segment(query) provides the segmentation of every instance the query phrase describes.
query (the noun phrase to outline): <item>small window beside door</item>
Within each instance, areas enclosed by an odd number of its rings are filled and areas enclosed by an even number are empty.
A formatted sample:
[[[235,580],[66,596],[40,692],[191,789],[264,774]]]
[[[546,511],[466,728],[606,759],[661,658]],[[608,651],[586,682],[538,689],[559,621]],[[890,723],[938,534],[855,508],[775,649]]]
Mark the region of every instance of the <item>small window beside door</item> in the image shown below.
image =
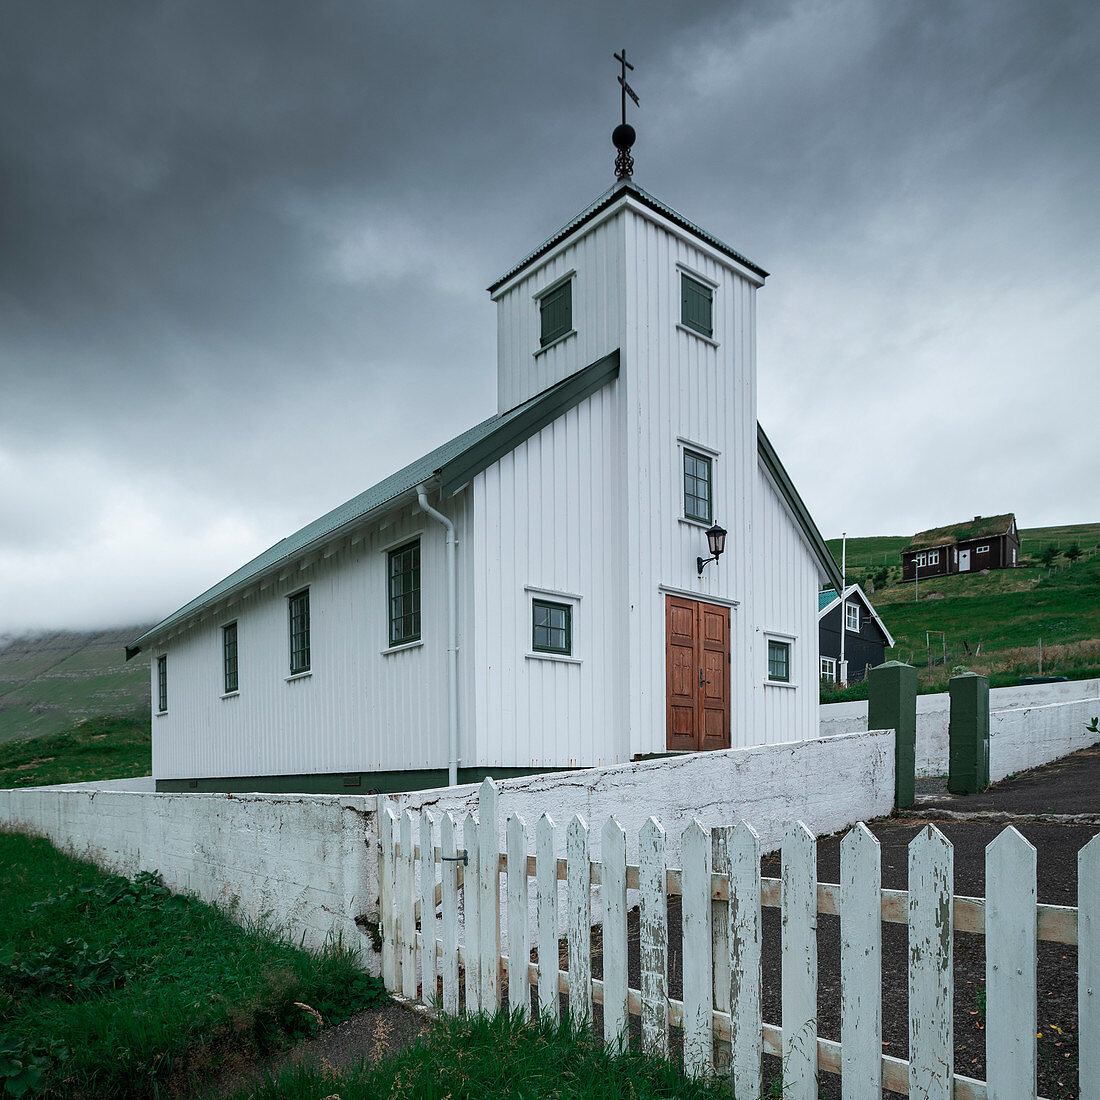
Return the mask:
[[[768,681],[780,683],[789,683],[791,676],[791,643],[768,639]]]
[[[532,604],[532,647],[535,652],[568,656],[572,654],[572,606],[538,599],[533,599]]]

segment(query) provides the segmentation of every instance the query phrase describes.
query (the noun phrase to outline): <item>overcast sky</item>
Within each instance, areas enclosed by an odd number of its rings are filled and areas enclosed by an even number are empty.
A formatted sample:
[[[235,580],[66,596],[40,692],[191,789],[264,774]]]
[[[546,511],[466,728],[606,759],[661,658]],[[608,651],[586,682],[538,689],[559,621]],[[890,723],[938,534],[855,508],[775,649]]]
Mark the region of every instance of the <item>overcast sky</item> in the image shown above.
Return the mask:
[[[1010,509],[1024,526],[1100,520],[1100,201],[1100,4],[1051,0],[801,0],[746,3],[248,3],[6,2],[0,13],[0,631],[158,620],[276,540],[495,411],[495,313],[484,287],[612,183],[611,131],[619,110],[612,51],[624,45],[636,64],[636,181],[773,273],[758,298],[759,415],[824,534],[895,534]]]

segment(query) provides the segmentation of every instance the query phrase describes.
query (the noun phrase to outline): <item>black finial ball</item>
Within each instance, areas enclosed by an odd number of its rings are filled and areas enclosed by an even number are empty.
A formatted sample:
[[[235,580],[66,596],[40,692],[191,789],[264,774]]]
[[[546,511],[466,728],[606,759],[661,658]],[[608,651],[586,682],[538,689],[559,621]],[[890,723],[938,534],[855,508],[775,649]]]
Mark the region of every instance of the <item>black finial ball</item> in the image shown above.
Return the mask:
[[[631,148],[635,141],[636,137],[636,133],[633,127],[625,122],[615,127],[612,136],[613,145],[620,150],[627,150]]]

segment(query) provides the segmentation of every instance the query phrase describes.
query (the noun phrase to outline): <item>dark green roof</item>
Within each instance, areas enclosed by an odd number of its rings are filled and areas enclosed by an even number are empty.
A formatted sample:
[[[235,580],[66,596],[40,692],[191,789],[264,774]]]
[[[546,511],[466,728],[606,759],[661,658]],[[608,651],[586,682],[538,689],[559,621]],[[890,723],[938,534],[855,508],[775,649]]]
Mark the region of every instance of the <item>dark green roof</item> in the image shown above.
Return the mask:
[[[628,194],[641,203],[763,278],[769,273],[713,235],[690,221],[630,180],[618,182],[505,273],[487,289],[492,294],[526,267],[555,246],[571,233],[595,217],[623,195]]]
[[[957,542],[999,536],[1008,532],[1015,518],[1013,512],[992,517],[976,517],[968,522],[932,529],[917,533],[906,550],[917,550],[935,546],[950,545]]]
[[[272,546],[251,561],[141,635],[127,647],[127,658],[134,656],[148,641],[224,598],[238,592],[251,582],[367,520],[370,515],[438,475],[442,495],[449,498],[474,476],[619,375],[620,356],[618,349],[509,411],[487,419]]]

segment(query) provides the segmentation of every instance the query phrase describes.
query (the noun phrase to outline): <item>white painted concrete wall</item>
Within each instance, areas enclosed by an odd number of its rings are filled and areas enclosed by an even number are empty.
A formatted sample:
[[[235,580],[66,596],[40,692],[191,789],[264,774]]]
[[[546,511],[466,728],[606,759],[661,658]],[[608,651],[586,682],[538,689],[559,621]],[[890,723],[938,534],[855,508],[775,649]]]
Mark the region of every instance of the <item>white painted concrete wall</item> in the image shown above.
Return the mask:
[[[638,830],[650,816],[656,816],[666,828],[670,865],[678,865],[680,833],[696,817],[707,827],[750,821],[761,835],[765,851],[777,848],[787,824],[800,819],[819,835],[834,832],[860,820],[868,820],[892,812],[894,793],[894,752],[892,731],[877,731],[801,742],[692,754],[622,766],[504,780],[498,784],[502,851],[506,816],[513,811],[525,819],[533,844],[534,826],[541,814],[547,811],[559,827],[559,851],[563,853],[565,828],[577,812],[588,822],[594,859],[599,853],[599,830],[613,813],[628,833],[628,859],[636,859]],[[395,808],[438,814],[476,812],[478,786],[466,785],[387,797]]]
[[[1094,742],[1082,727],[1100,712],[1100,679],[990,689],[991,724],[990,767],[992,780],[1047,762]],[[923,777],[946,775],[948,768],[950,698],[948,693],[917,695],[916,776]],[[866,728],[867,720],[866,700],[822,705],[820,731],[823,738]],[[1082,704],[1077,711],[1067,704]]]
[[[238,902],[235,915],[242,920],[267,918],[274,930],[316,949],[335,933],[362,947],[368,965],[378,966],[368,938],[354,925],[355,914],[377,912],[375,797],[168,794],[42,789],[0,790],[0,820],[5,826],[44,836],[61,848],[116,873],[132,876],[140,871],[158,871],[168,887],[223,906]]]

